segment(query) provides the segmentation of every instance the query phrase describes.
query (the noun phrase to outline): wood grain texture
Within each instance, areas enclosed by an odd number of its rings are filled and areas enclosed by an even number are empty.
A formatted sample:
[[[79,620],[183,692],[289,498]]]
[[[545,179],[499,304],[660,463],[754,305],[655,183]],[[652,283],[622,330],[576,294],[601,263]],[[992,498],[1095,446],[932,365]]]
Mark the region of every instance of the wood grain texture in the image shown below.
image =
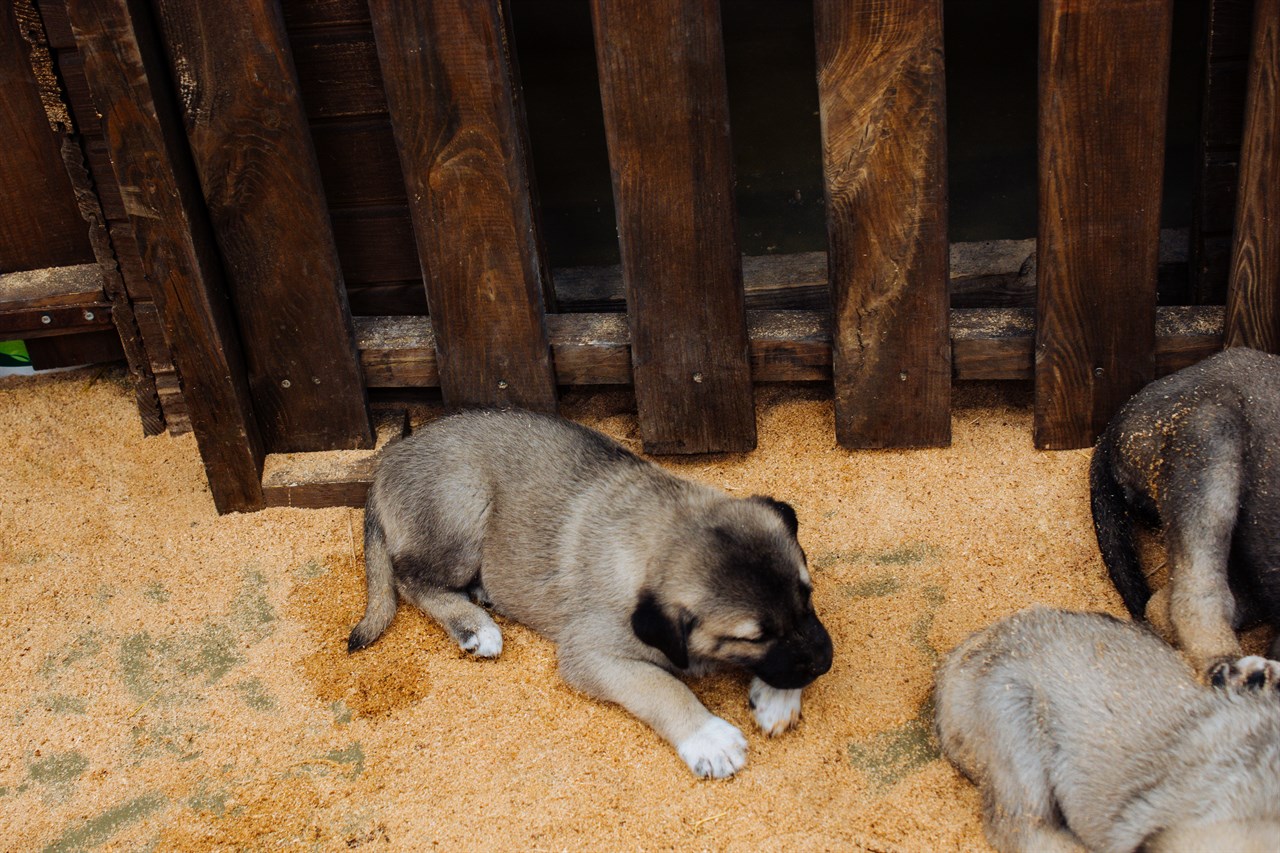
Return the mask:
[[[1040,17],[1039,214],[1035,421],[1035,444],[1044,450],[1090,446],[1119,406],[1154,377],[1155,329],[1160,204],[1172,10],[1172,0],[1043,0]]]
[[[268,452],[315,451],[372,447],[373,436],[340,264],[330,228],[327,205],[277,0],[245,0],[234,15],[199,0],[156,0],[157,19],[178,92],[187,137],[221,256],[244,347],[253,405]]]
[[[1227,302],[1225,339],[1227,346],[1246,346],[1274,353],[1280,352],[1280,232],[1280,110],[1280,0],[1256,0],[1243,142],[1240,163],[1240,178]]]
[[[1200,125],[1196,143],[1196,166],[1190,242],[1191,250],[1189,273],[1194,299],[1201,304],[1225,304],[1230,261],[1223,262],[1219,248],[1224,238],[1229,240],[1234,225],[1248,60],[1254,0],[1205,0],[1204,11],[1205,26],[1203,78],[1200,96]]]
[[[955,380],[1030,381],[1034,375],[1034,310],[1027,308],[952,309],[950,321],[953,374]],[[748,310],[751,371],[755,382],[830,382],[832,355],[829,312],[800,310]],[[548,314],[548,327],[560,386],[629,385],[633,383],[631,336],[625,317],[617,313]],[[439,385],[431,323],[428,317],[356,317],[358,344],[371,388],[431,388]],[[1156,376],[1162,376],[1207,357],[1222,349],[1223,306],[1161,306],[1156,317]]]
[[[4,152],[0,159],[0,273],[77,264],[94,260],[84,223],[79,214],[72,189],[59,154],[59,140],[51,127],[40,97],[40,89],[28,59],[28,44],[21,34],[11,1],[0,3],[0,132]]]
[[[118,183],[146,273],[150,280],[181,379],[181,388],[204,462],[214,502],[220,512],[257,509],[262,506],[260,475],[264,445],[253,412],[243,357],[195,177],[186,158],[185,143],[178,117],[171,108],[173,93],[166,90],[164,60],[157,52],[148,12],[139,0],[68,0],[67,11],[88,74]]]
[[[900,2],[816,0],[815,17],[832,299],[836,433],[842,447],[900,447],[944,445],[950,442],[950,348],[948,342],[948,261],[942,8],[940,0]]]
[[[392,122],[403,171],[439,359],[442,395],[448,405],[514,405],[551,412],[556,406],[556,388],[543,316],[550,285],[536,216],[523,112],[506,29],[507,15],[502,0],[471,2],[463,0],[374,0],[370,6]]]
[[[632,341],[640,428],[645,452],[661,454],[751,450],[756,437],[736,213],[723,49],[718,0],[657,0],[645,4],[623,0],[592,0],[594,33]]]

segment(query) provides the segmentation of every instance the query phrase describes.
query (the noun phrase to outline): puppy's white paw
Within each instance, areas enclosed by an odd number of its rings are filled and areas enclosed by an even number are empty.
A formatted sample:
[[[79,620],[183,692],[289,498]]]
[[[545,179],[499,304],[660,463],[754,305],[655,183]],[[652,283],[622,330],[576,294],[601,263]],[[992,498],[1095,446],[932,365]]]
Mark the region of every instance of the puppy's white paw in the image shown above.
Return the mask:
[[[1222,687],[1257,690],[1280,687],[1280,662],[1258,656],[1250,655],[1233,661],[1229,660],[1220,662],[1209,670],[1209,679],[1211,684]]]
[[[501,632],[497,625],[491,623],[482,626],[460,639],[459,644],[462,649],[482,658],[493,658],[499,656],[502,650],[502,637]]]
[[[801,712],[801,689],[783,690],[771,687],[758,678],[753,678],[749,691],[749,703],[760,729],[767,735],[771,737],[779,735],[795,725],[799,720]]]
[[[698,777],[725,778],[732,776],[745,765],[747,754],[747,741],[741,732],[731,724],[719,717],[713,717],[677,746],[677,753]]]

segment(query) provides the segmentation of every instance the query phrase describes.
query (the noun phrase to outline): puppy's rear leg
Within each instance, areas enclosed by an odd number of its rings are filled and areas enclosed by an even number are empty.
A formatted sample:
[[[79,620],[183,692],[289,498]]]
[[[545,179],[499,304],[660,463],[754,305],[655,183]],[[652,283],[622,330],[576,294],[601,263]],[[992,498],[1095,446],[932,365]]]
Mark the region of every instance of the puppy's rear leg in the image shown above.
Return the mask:
[[[617,703],[646,723],[673,746],[695,775],[702,777],[725,778],[733,775],[746,764],[747,743],[741,732],[731,724],[708,711],[685,684],[665,670],[651,663],[617,657],[588,648],[575,648],[572,641],[561,641],[558,653],[561,674],[570,685],[596,698]]]
[[[1168,449],[1165,493],[1160,496],[1160,508],[1169,560],[1170,587],[1169,616],[1183,651],[1202,674],[1224,661],[1240,658],[1241,650],[1233,627],[1236,603],[1228,582],[1228,559],[1240,501],[1242,451],[1237,430],[1230,420],[1214,412],[1204,412],[1196,430],[1187,430],[1195,439]]]
[[[471,601],[466,589],[456,590],[402,581],[399,592],[438,622],[463,650],[484,658],[498,657],[502,649],[502,637],[500,629],[484,609]]]

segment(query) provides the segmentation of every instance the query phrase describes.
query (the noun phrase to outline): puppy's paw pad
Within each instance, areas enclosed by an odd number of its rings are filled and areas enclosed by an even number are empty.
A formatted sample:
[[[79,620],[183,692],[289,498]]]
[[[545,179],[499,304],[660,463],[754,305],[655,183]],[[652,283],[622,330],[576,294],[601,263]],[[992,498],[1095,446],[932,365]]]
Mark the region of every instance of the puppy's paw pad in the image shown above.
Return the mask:
[[[1215,687],[1250,690],[1274,689],[1280,686],[1280,662],[1257,656],[1250,655],[1234,660],[1220,661],[1212,666],[1208,673],[1208,681]]]
[[[478,657],[485,658],[493,658],[499,656],[502,650],[502,637],[500,629],[495,624],[489,624],[464,634],[459,639],[459,644],[462,649]]]
[[[747,741],[738,729],[721,718],[713,717],[677,746],[678,753],[695,775],[704,778],[726,778],[732,776],[745,765],[747,756]]]
[[[754,714],[755,719],[761,730],[770,737],[779,735],[791,728],[798,722],[801,714],[801,689],[783,690],[771,687],[758,678],[754,678],[749,689],[749,702]]]

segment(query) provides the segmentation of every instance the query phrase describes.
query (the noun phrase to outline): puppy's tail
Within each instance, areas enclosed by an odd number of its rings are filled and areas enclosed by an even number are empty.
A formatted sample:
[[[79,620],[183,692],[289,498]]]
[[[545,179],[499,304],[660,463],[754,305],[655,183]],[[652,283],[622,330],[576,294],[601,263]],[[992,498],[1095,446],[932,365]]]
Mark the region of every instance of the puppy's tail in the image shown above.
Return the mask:
[[[371,644],[383,633],[394,617],[397,605],[397,595],[394,585],[392,560],[387,549],[385,534],[377,510],[376,503],[371,500],[366,507],[364,550],[367,590],[367,605],[364,617],[351,631],[348,642],[348,653],[355,652]]]
[[[1093,453],[1090,472],[1091,508],[1098,545],[1109,574],[1127,609],[1134,618],[1143,619],[1151,591],[1141,568],[1133,537],[1133,523],[1122,488],[1115,477],[1112,461],[1114,445],[1109,433],[1104,433]]]

